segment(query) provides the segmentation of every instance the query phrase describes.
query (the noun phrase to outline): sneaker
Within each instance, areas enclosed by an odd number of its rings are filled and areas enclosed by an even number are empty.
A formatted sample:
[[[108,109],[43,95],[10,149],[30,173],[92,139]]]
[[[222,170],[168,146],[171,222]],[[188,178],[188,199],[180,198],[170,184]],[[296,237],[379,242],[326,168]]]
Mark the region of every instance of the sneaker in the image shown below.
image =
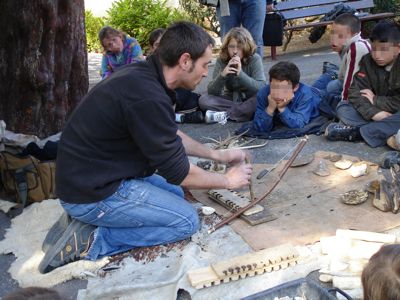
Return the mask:
[[[392,136],[387,139],[387,145],[393,149],[399,151],[400,151],[400,145],[397,140],[397,136],[400,134],[396,133],[398,134]]]
[[[359,127],[349,126],[337,123],[332,123],[327,126],[327,127],[325,131],[325,136],[326,136],[328,140],[335,141],[361,141],[362,139]]]
[[[225,124],[227,121],[227,112],[222,111],[222,112],[207,110],[205,116],[205,123],[216,123]]]
[[[68,263],[73,262],[85,257],[94,239],[94,231],[97,227],[74,219],[69,225],[57,242],[47,250],[39,266],[39,271],[44,274],[49,272],[56,268],[64,265]]]
[[[64,210],[64,212],[60,217],[53,225],[48,232],[42,244],[42,251],[45,252],[53,245],[56,243],[63,234],[69,225],[72,221],[72,219]]]
[[[195,111],[193,112],[184,114],[183,117],[182,122],[185,123],[203,123],[204,121],[204,116],[202,112],[200,111]]]

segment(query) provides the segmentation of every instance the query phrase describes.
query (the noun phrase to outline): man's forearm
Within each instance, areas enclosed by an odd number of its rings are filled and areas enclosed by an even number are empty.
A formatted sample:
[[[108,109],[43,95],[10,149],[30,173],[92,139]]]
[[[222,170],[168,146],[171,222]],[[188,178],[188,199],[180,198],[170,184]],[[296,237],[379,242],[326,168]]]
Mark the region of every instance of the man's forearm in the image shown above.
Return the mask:
[[[189,155],[204,158],[215,160],[219,161],[218,152],[196,141],[187,135],[182,132],[183,131],[178,130],[177,134],[181,137],[183,145],[184,145],[187,155]]]

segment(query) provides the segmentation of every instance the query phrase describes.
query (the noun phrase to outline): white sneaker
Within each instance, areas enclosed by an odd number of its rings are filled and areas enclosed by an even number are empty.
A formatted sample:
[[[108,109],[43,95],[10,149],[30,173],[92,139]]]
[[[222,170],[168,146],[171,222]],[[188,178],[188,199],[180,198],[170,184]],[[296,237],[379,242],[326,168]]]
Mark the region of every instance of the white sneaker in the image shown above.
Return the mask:
[[[205,123],[219,123],[222,125],[226,124],[227,120],[227,112],[224,111],[220,112],[215,111],[207,110],[205,116]]]

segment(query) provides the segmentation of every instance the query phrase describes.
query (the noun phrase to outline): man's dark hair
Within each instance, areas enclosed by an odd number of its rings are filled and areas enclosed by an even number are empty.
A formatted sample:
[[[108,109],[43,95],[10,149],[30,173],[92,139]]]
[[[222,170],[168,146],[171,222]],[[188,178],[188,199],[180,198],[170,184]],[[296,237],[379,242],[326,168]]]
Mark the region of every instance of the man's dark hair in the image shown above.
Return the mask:
[[[335,24],[347,26],[349,27],[352,34],[355,34],[360,32],[361,30],[361,22],[359,18],[353,14],[351,13],[346,13],[339,15],[334,21]]]
[[[208,46],[214,46],[214,41],[212,38],[204,29],[197,25],[189,22],[176,22],[167,28],[160,41],[160,43],[156,51],[158,53],[161,63],[170,67],[176,66],[182,54],[186,53],[190,54],[191,58],[194,62],[203,55]]]
[[[372,31],[370,38],[371,42],[377,41],[380,42],[384,43],[388,42],[395,43],[400,43],[400,32],[399,25],[391,21],[386,20],[382,20],[376,24]]]
[[[270,68],[269,73],[269,78],[270,82],[274,79],[280,81],[290,81],[292,84],[293,88],[299,83],[300,79],[300,72],[298,68],[294,63],[287,61],[281,61]]]
[[[153,45],[157,40],[158,38],[164,34],[165,30],[164,28],[157,28],[150,33],[149,38],[149,45],[153,47]]]

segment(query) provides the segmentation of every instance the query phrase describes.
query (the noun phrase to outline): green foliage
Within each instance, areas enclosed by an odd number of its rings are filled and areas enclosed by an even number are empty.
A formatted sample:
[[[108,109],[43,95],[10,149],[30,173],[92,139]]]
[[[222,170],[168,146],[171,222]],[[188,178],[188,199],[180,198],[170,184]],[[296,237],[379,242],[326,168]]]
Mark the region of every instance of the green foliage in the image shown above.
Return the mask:
[[[374,8],[374,13],[389,12],[399,12],[400,6],[400,0],[374,0],[375,7]]]
[[[188,15],[191,21],[201,26],[207,30],[213,32],[217,35],[219,35],[220,29],[219,24],[216,13],[216,8],[208,6],[201,5],[198,0],[179,0],[180,5],[183,9]]]
[[[86,31],[87,47],[87,51],[90,52],[101,52],[104,50],[103,49],[98,39],[98,33],[105,23],[104,18],[100,17],[95,17],[91,11],[87,10],[86,12],[85,10],[85,27]]]
[[[144,50],[148,49],[148,41],[149,35],[155,28],[165,28],[174,22],[185,19],[185,16],[179,10],[166,6],[166,0],[120,0],[113,3],[111,8],[108,11],[109,18],[108,19],[109,25],[123,31],[132,37],[136,38],[141,46]]]

